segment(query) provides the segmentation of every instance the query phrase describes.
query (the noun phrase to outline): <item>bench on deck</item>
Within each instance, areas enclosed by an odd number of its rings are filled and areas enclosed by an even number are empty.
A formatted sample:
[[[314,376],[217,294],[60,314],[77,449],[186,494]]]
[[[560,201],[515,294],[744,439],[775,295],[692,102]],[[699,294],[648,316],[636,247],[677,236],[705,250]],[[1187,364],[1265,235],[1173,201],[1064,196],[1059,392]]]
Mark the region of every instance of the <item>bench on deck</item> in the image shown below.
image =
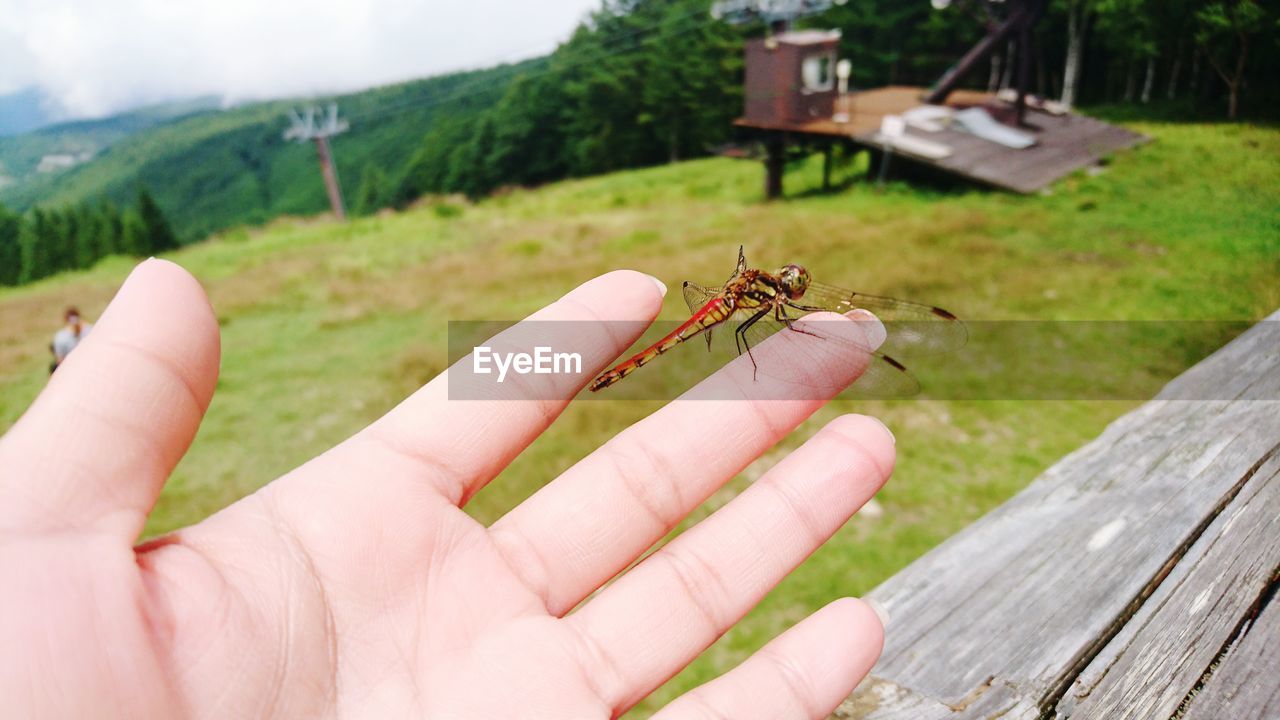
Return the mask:
[[[885,652],[871,675],[837,710],[833,718],[880,720],[1038,719],[1280,719],[1280,439],[1280,315],[1279,311],[1173,381],[1155,399],[1112,423],[1100,437],[1061,460],[1015,497],[870,592],[889,612]],[[1187,397],[1222,398],[1199,401],[1172,400]]]

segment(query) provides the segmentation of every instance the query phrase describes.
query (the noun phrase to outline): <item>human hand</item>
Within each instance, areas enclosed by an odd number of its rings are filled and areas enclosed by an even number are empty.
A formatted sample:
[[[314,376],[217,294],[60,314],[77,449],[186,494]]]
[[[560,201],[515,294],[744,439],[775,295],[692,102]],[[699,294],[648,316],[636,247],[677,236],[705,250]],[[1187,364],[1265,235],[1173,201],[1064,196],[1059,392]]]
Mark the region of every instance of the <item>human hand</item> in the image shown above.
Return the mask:
[[[174,264],[150,259],[134,271],[94,330],[0,443],[0,693],[10,717],[253,717],[606,718],[623,713],[700,653],[851,516],[885,482],[894,462],[893,438],[877,421],[856,415],[836,419],[723,508],[649,557],[570,613],[669,531],[681,518],[818,408],[820,399],[794,400],[753,379],[745,357],[616,437],[487,529],[458,509],[550,424],[588,377],[537,376],[564,386],[560,401],[523,400],[516,384],[492,402],[450,402],[443,375],[344,443],[197,525],[134,547],[162,485],[189,445],[213,394],[220,354],[217,324],[199,284]],[[882,648],[882,625],[868,604],[844,598],[816,612],[727,674],[671,703],[660,718],[821,718],[831,711],[869,670]],[[558,320],[651,320],[661,307],[661,295],[647,275],[617,271],[588,282],[534,317]],[[603,325],[581,338],[584,369],[602,368],[636,338],[610,336]],[[857,361],[818,350],[820,369],[849,383],[862,370]],[[753,388],[754,400],[691,399],[700,393],[721,398],[733,387]],[[846,323],[849,334],[875,331],[865,323]],[[779,342],[814,342],[799,332]]]

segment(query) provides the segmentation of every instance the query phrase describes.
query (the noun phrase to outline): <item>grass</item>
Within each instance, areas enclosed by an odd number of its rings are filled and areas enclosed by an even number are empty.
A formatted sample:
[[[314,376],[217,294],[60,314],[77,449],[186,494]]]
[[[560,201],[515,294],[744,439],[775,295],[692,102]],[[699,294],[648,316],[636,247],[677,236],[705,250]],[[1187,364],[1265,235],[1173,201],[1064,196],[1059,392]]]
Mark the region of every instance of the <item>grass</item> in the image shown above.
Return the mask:
[[[894,183],[880,190],[857,181],[839,195],[818,195],[819,164],[802,162],[786,178],[795,199],[767,206],[757,201],[762,171],[755,163],[713,159],[505,193],[474,206],[446,198],[406,212],[337,225],[324,220],[285,219],[262,229],[232,231],[172,255],[206,284],[222,326],[224,354],[218,392],[196,442],[163,493],[146,531],[152,534],[193,523],[321,452],[378,416],[445,366],[447,320],[520,318],[594,274],[622,266],[651,272],[675,288],[683,278],[713,281],[727,274],[739,242],[764,266],[801,261],[819,278],[854,288],[937,303],[971,319],[1256,319],[1280,307],[1280,130],[1260,126],[1133,123],[1156,142],[1114,158],[1105,173],[1070,177],[1042,196],[915,189]],[[707,515],[836,414],[856,410],[881,416],[898,436],[899,468],[879,498],[883,516],[854,519],[713,648],[632,714],[642,717],[679,693],[731,667],[772,636],[837,595],[861,594],[1019,490],[1057,459],[1092,438],[1137,401],[840,401],[833,403],[691,515],[690,522]],[[44,384],[48,338],[64,304],[75,303],[95,317],[131,266],[115,258],[87,271],[0,293],[0,431],[14,421]],[[654,402],[578,402],[467,508],[480,521],[491,522],[622,428],[655,409]],[[1171,324],[1152,342],[1171,349],[1165,361],[1132,363],[1127,347],[1097,347],[1097,362],[1125,366],[1124,378],[1152,389],[1226,340],[1208,324]],[[676,320],[685,313],[678,291],[670,293],[662,316]],[[1089,368],[1076,367],[1078,384],[1089,385]]]

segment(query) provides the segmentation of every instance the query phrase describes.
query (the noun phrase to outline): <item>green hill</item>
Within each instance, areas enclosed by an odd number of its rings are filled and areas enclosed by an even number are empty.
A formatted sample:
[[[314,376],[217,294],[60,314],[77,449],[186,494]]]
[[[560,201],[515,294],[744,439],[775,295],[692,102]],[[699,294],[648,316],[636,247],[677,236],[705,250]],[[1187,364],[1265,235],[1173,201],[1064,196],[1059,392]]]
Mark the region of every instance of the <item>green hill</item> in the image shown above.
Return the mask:
[[[0,138],[0,176],[4,177],[0,189],[9,188],[0,196],[22,198],[29,192],[37,192],[52,187],[65,172],[41,169],[41,162],[47,156],[69,156],[79,163],[92,159],[114,144],[137,133],[187,117],[209,112],[217,108],[217,98],[200,98],[194,100],[164,104],[99,119],[58,123],[35,130]]]
[[[106,197],[123,205],[132,201],[139,183],[150,189],[186,243],[200,239],[212,232],[237,225],[261,223],[281,215],[315,213],[328,206],[312,146],[284,142],[281,135],[288,125],[285,113],[296,104],[290,100],[247,105],[227,110],[195,109],[185,113],[156,110],[132,113],[104,120],[62,125],[0,140],[0,163],[17,182],[0,188],[0,203],[21,211],[34,205],[56,205]],[[535,69],[541,61],[534,61],[410,82],[333,98],[352,121],[352,130],[332,141],[338,170],[351,196],[366,166],[398,171],[418,147],[424,135],[442,117],[455,124],[496,103],[514,76]],[[34,173],[41,156],[53,153],[97,152],[91,161],[59,173]]]
[[[728,274],[739,242],[763,265],[804,262],[817,278],[862,290],[935,302],[969,319],[1255,319],[1280,307],[1280,238],[1275,211],[1280,205],[1280,131],[1272,126],[1133,124],[1155,142],[1115,157],[1105,173],[1070,177],[1044,196],[1025,197],[973,191],[940,193],[891,184],[882,190],[855,180],[844,193],[820,195],[820,163],[801,163],[788,179],[794,200],[761,204],[759,164],[721,159],[695,161],[506,193],[473,205],[430,204],[338,225],[322,219],[290,219],[256,230],[237,230],[171,254],[206,285],[221,325],[223,356],[218,391],[193,447],[166,487],[147,530],[155,534],[199,520],[352,434],[444,368],[448,320],[520,318],[597,273],[623,266],[649,272],[669,283],[664,319],[688,316],[676,289],[682,279],[713,281]],[[898,469],[878,499],[884,515],[856,517],[708,653],[632,714],[639,715],[733,665],[776,633],[839,594],[861,594],[1017,491],[1048,466],[1137,403],[1060,401],[840,402],[833,403],[692,515],[702,518],[839,412],[871,412],[883,418],[898,437]],[[46,381],[46,344],[65,304],[74,303],[96,318],[133,264],[117,256],[91,269],[0,292],[0,432],[13,423]],[[490,522],[624,427],[653,410],[654,402],[578,402],[467,508]],[[1104,367],[1142,393],[1153,389],[1228,340],[1217,324],[1186,322],[1154,325],[1150,357],[1101,337],[1067,349],[1085,360],[1069,379],[1088,387]],[[946,359],[913,365],[928,390],[948,383]],[[644,372],[661,373],[682,364],[678,350]]]

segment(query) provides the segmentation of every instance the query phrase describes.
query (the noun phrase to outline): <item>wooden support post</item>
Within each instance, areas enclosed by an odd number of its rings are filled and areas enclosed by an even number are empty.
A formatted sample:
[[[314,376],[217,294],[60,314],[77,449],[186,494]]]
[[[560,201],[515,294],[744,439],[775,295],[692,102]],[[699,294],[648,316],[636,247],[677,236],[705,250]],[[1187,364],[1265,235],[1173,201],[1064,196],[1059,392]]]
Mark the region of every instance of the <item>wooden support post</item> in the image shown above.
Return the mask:
[[[822,187],[824,192],[830,192],[831,188],[831,179],[833,159],[833,146],[831,142],[827,142],[824,147],[823,182]]]
[[[785,155],[786,145],[785,136],[780,133],[771,133],[765,141],[766,153],[765,166],[766,170],[765,191],[765,200],[774,200],[783,197],[783,176],[785,168]]]
[[[884,160],[884,155],[882,150],[873,148],[868,148],[866,152],[868,160],[866,174],[866,182],[873,182],[877,176],[879,165]]]
[[[327,135],[317,135],[314,139],[325,185],[329,200],[333,211],[338,220],[345,221],[346,217],[340,186],[327,141]]]

